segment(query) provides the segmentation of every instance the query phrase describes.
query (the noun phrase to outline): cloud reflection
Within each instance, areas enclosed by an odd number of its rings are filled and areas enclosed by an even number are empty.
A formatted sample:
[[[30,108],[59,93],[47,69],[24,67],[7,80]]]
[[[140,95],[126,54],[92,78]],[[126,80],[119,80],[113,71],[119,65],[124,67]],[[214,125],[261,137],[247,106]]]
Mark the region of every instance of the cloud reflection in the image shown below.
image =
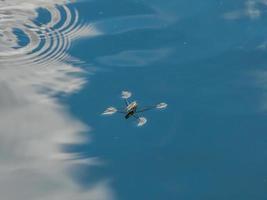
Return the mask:
[[[243,9],[231,11],[224,14],[223,17],[228,20],[235,20],[243,18],[257,19],[261,16],[263,12],[261,8],[260,8],[262,5],[265,6],[267,5],[267,1],[265,0],[249,0],[245,1],[245,4]]]
[[[60,150],[60,145],[84,142],[87,138],[82,137],[82,133],[89,130],[89,127],[72,117],[66,110],[53,96],[59,93],[70,94],[80,89],[87,82],[80,74],[86,73],[81,69],[65,62],[73,59],[66,53],[72,41],[78,38],[99,35],[94,27],[80,22],[78,11],[64,3],[68,1],[43,1],[39,0],[27,1],[12,0],[0,2],[0,128],[0,195],[1,199],[15,200],[19,199],[36,200],[59,200],[68,199],[83,200],[92,199],[103,200],[114,198],[107,180],[100,181],[88,190],[82,190],[68,176],[68,170],[74,168],[75,164],[98,165],[95,159],[78,159],[76,155],[65,153]],[[37,21],[38,13],[37,9],[41,6],[49,13],[50,22],[43,22]],[[24,37],[27,42],[19,45],[19,40]],[[14,32],[14,28],[18,29],[20,34]]]
[[[161,49],[141,50],[134,50],[124,51],[114,55],[103,56],[96,59],[99,63],[106,65],[116,66],[123,67],[139,67],[146,66],[163,59],[167,57],[171,54],[172,49],[170,48],[159,48]]]

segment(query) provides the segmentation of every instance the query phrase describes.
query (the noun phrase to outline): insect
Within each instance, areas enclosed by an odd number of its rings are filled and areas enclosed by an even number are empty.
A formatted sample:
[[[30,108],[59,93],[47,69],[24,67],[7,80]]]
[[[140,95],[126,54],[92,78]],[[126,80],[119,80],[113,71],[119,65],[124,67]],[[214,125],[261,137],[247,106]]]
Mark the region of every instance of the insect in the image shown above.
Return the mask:
[[[132,93],[128,91],[122,91],[121,96],[125,103],[125,107],[122,109],[118,109],[114,107],[110,107],[105,110],[102,114],[103,115],[111,115],[117,113],[119,113],[124,114],[125,118],[125,119],[129,119],[130,117],[134,117],[137,121],[137,126],[143,126],[147,121],[148,120],[144,117],[140,117],[139,114],[149,110],[155,109],[162,110],[166,108],[168,104],[164,103],[160,103],[156,105],[149,106],[143,107],[139,107],[137,101],[134,101],[130,102],[129,99],[132,95]]]

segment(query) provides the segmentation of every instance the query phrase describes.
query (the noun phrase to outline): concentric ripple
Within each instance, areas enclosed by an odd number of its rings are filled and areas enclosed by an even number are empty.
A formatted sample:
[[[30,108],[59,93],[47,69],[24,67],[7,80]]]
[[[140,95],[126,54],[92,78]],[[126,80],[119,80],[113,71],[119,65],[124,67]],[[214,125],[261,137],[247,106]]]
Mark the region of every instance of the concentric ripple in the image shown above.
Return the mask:
[[[67,51],[70,47],[71,41],[80,37],[85,36],[96,35],[97,33],[92,26],[83,23],[80,19],[79,14],[75,8],[65,5],[59,6],[48,6],[44,8],[50,16],[50,22],[42,22],[38,19],[43,16],[36,16],[37,13],[23,10],[19,10],[15,7],[14,9],[8,9],[5,7],[0,7],[0,63],[1,66],[13,64],[18,64],[24,66],[34,63],[36,65],[43,66],[52,65],[65,59],[69,58]],[[17,47],[20,40],[24,40],[27,39],[28,41],[26,45]],[[17,32],[24,33],[22,34],[14,33],[14,27],[18,30]]]
[[[70,93],[79,89],[86,81],[80,77],[70,75],[72,74],[84,72],[81,68],[73,65],[72,62],[76,65],[82,63],[77,59],[72,57],[67,53],[73,41],[85,37],[92,37],[99,34],[92,24],[88,24],[81,20],[78,10],[71,4],[65,4],[67,1],[57,1],[57,5],[52,1],[43,1],[39,0],[33,1],[29,0],[27,4],[20,1],[12,0],[8,2],[0,1],[0,80],[12,80],[12,82],[17,82],[20,86],[27,85],[38,89],[36,95],[44,95],[43,90],[50,96],[57,93]]]

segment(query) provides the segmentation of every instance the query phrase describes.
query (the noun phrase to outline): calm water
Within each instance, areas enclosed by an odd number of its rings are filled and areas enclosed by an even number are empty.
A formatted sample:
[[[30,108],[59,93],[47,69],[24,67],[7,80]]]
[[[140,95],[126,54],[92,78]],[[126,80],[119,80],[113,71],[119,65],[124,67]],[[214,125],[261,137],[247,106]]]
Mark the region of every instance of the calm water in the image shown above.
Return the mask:
[[[150,200],[175,200],[179,199],[190,200],[200,199],[235,200],[267,199],[267,68],[267,2],[260,0],[207,0],[203,2],[189,0],[87,0],[70,3],[63,1],[13,1],[0,1],[0,195],[1,199],[15,200],[19,199],[38,200],[70,199],[81,200]],[[154,111],[143,113],[149,121],[142,127],[137,127],[134,119],[125,120],[120,114],[109,117],[105,117],[100,114],[109,106],[120,107],[124,105],[120,97],[121,90],[130,90],[133,94],[130,100],[137,100],[140,105],[151,105],[162,101],[168,103],[168,108],[162,112]]]

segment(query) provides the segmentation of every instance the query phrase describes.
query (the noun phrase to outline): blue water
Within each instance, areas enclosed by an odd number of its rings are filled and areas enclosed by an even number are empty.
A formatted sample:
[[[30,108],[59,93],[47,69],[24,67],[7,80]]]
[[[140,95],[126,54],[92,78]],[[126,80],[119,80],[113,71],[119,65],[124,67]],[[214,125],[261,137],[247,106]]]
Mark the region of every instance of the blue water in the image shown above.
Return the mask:
[[[71,152],[77,152],[89,157],[100,157],[108,163],[102,167],[84,169],[73,177],[84,187],[89,187],[91,183],[106,177],[110,178],[118,199],[125,200],[146,199],[163,200],[191,199],[246,200],[267,198],[267,157],[266,113],[263,108],[267,88],[257,81],[256,73],[266,70],[266,51],[257,47],[266,40],[266,17],[264,12],[257,20],[245,15],[237,19],[224,19],[223,14],[231,11],[245,9],[244,1],[208,1],[202,2],[177,0],[173,1],[110,1],[84,2],[76,5],[84,18],[91,22],[98,22],[106,34],[93,38],[78,41],[71,49],[71,54],[82,59],[95,68],[95,74],[90,75],[88,85],[80,92],[65,100],[74,115],[92,127],[91,134],[93,138],[91,144],[69,146],[65,149]],[[168,102],[169,106],[165,112],[150,112],[145,114],[149,121],[143,128],[136,128],[133,120],[126,121],[121,115],[108,118],[99,115],[109,105],[119,106],[124,104],[119,98],[120,92],[126,88],[134,93],[133,98],[144,105],[162,101]],[[259,8],[263,13],[267,8],[260,4]],[[128,16],[137,16],[135,20],[129,20]],[[149,21],[144,15],[153,15]],[[120,22],[111,20],[120,16]]]
[[[81,132],[91,140],[84,143],[63,145],[62,150],[68,153],[76,153],[83,158],[99,158],[104,165],[78,165],[67,175],[85,192],[104,180],[108,180],[116,200],[181,200],[253,200],[267,200],[267,117],[266,113],[267,75],[266,71],[267,61],[266,51],[267,39],[267,5],[260,1],[228,0],[208,0],[204,1],[180,0],[99,0],[95,1],[87,0],[67,5],[77,9],[80,15],[80,23],[90,24],[100,33],[93,37],[78,38],[66,52],[84,62],[76,65],[89,73],[82,74],[88,82],[80,90],[70,95],[53,94],[61,104],[67,108],[71,116],[90,127],[89,131]],[[168,102],[168,108],[161,112],[154,110],[143,114],[149,120],[143,127],[136,127],[135,119],[125,120],[124,116],[119,114],[109,117],[100,114],[109,106],[121,107],[125,104],[120,97],[121,90],[130,90],[133,94],[130,100],[137,100],[140,105],[151,105],[161,102]],[[47,24],[52,16],[44,9],[38,9],[39,15],[36,21]],[[19,46],[26,46],[29,42],[29,38],[19,30],[14,31],[20,37]],[[64,21],[57,24],[54,28],[61,27]],[[62,37],[59,32],[55,39]],[[63,11],[62,18],[67,16]],[[42,46],[34,50],[38,52]]]

